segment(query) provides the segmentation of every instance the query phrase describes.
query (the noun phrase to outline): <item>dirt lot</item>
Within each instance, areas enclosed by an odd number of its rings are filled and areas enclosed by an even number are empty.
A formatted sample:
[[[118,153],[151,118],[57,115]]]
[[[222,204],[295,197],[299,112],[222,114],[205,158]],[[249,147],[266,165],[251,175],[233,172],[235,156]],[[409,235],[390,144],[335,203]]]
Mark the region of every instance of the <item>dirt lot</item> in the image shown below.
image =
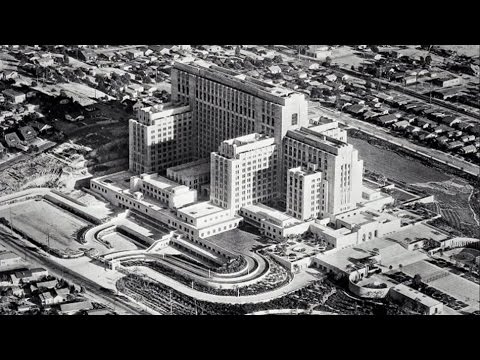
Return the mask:
[[[38,201],[32,200],[28,201],[11,207],[11,219],[13,223],[13,227],[18,229],[28,236],[38,242],[46,245],[48,237],[51,249],[63,250],[70,249],[74,250],[83,246],[75,240],[77,232],[88,225],[86,222],[66,212],[43,200]],[[10,221],[10,213],[9,209],[4,209],[0,211],[0,217],[3,217]]]
[[[480,54],[480,45],[439,45],[439,47],[445,49],[455,51],[459,54],[462,55],[473,56],[477,56],[477,58]]]
[[[32,88],[48,95],[57,95],[63,89],[67,95],[72,98],[83,106],[88,106],[96,103],[95,99],[100,97],[107,96],[103,92],[94,89],[84,84],[76,83],[61,83],[59,84],[53,85],[37,86]]]
[[[447,181],[412,184],[414,187],[434,195],[443,219],[452,227],[461,231],[464,229],[480,229],[480,227],[469,204],[472,205],[472,199],[469,197],[473,190],[473,186],[461,179],[453,178]]]
[[[59,161],[57,161],[44,154],[41,154],[35,157],[27,157],[22,161],[19,162],[0,172],[0,195],[5,195],[32,186],[41,186],[50,187],[55,185],[60,178],[63,172],[69,170],[67,166]]]

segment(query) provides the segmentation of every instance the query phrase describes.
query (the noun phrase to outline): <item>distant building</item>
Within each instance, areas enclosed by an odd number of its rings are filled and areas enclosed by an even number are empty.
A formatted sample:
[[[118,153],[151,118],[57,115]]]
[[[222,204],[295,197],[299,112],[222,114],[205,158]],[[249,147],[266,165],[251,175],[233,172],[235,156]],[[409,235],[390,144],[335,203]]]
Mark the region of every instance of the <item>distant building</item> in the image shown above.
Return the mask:
[[[83,61],[94,61],[97,59],[97,55],[94,50],[88,49],[83,49],[78,52],[78,58]]]
[[[5,252],[0,252],[0,268],[19,264],[21,261],[21,257],[18,255],[10,251],[3,251]]]
[[[36,287],[39,289],[53,289],[58,284],[58,280],[55,279],[53,280],[38,282],[36,285]]]
[[[30,126],[23,126],[18,129],[19,132],[24,141],[29,142],[35,139],[37,135],[36,131]]]
[[[16,133],[9,133],[5,134],[5,141],[6,145],[10,148],[17,148],[23,151],[29,150],[28,149],[28,148],[20,139]]]
[[[282,69],[277,65],[273,65],[269,67],[268,66],[268,71],[272,74],[278,74],[282,72]]]
[[[127,50],[126,54],[129,59],[135,59],[139,57],[144,55],[144,52],[141,50],[137,49],[133,49],[131,50]]]
[[[460,85],[462,84],[462,78],[458,77],[446,77],[444,78],[439,78],[433,79],[433,84],[434,84],[441,87],[448,87]]]
[[[25,101],[26,100],[26,96],[24,93],[11,89],[7,89],[2,92],[6,99],[11,102],[15,104],[21,103]]]
[[[307,51],[306,50],[306,55],[315,58],[319,60],[324,60],[328,57],[332,57],[332,52],[329,47],[330,46],[320,45],[310,45]]]
[[[15,79],[19,76],[18,75],[17,71],[11,70],[2,70],[4,71],[0,72],[0,80],[10,80]]]

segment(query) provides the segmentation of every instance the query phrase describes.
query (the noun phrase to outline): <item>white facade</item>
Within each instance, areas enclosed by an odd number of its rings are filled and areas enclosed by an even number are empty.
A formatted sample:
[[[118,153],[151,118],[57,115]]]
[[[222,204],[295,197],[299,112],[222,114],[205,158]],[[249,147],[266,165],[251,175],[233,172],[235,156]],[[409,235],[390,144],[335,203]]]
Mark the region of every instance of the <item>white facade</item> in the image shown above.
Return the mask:
[[[264,235],[269,238],[280,241],[283,241],[290,236],[300,235],[309,230],[309,227],[313,221],[305,222],[299,220],[287,214],[280,211],[261,204],[251,204],[241,208],[239,214],[243,217],[245,221],[257,226]]]
[[[211,153],[211,185],[210,198],[213,203],[224,208],[229,209],[232,215],[237,212],[244,206],[269,200],[275,195],[277,180],[278,157],[274,138],[254,133],[252,134],[225,141],[221,144],[217,152]]]
[[[189,106],[178,106],[171,104],[164,104],[140,109],[137,113],[137,119],[131,119],[129,123],[129,169],[136,173],[161,172],[172,166],[179,165],[192,160],[192,113]]]
[[[233,71],[212,65],[182,64],[176,63],[172,70],[172,101],[180,101],[190,104],[193,112],[195,131],[197,135],[197,157],[209,157],[210,153],[217,150],[222,141],[253,133],[261,133],[274,138],[276,143],[280,145],[283,138],[288,130],[295,129],[308,125],[308,104],[303,94],[281,87],[251,78]]]
[[[400,230],[401,226],[401,219],[387,213],[381,213],[370,209],[360,208],[333,217],[315,221],[310,228],[310,232],[317,235],[332,247],[340,249],[360,244],[366,241],[380,238],[390,233]],[[328,223],[333,223],[334,227],[327,226]]]
[[[283,183],[286,187],[288,170],[300,166],[306,167],[310,164],[316,164],[322,173],[326,185],[325,202],[320,208],[320,217],[325,217],[351,210],[356,208],[358,203],[362,200],[363,161],[358,159],[358,151],[354,149],[352,145],[324,134],[313,127],[288,132],[284,139],[283,164]],[[339,131],[336,136],[347,137]],[[328,132],[334,132],[331,128]]]
[[[139,176],[132,177],[130,181],[132,192],[139,192],[152,198],[165,203],[172,209],[180,208],[181,207],[194,202],[197,200],[197,192],[189,189],[187,186],[181,185],[163,177],[153,174],[143,174]]]
[[[316,165],[310,164],[309,169],[300,167],[289,169],[287,176],[286,210],[289,215],[301,220],[305,220],[317,218],[321,212],[321,207],[328,201],[327,182],[323,178],[321,171],[316,170]]]
[[[228,210],[219,207],[209,202],[203,202],[197,203],[189,200],[196,199],[196,191],[190,190],[186,192],[181,191],[180,194],[170,193],[167,202],[167,196],[158,193],[159,189],[164,192],[165,188],[158,184],[158,178],[141,179],[129,172],[122,172],[90,180],[90,189],[99,194],[116,206],[126,209],[130,209],[154,219],[161,225],[178,230],[188,238],[192,240],[204,238],[236,228],[242,219],[238,216],[230,216]],[[187,188],[180,185],[176,188]],[[126,184],[129,179],[131,184]]]

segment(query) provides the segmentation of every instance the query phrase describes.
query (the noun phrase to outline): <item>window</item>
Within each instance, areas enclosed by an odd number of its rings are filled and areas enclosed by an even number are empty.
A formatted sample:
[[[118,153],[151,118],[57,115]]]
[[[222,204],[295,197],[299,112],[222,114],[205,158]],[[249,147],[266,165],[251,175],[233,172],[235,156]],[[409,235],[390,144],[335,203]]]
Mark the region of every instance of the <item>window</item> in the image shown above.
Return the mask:
[[[293,125],[297,125],[298,123],[298,115],[299,114],[295,113],[293,114],[292,115],[292,122],[291,124]]]

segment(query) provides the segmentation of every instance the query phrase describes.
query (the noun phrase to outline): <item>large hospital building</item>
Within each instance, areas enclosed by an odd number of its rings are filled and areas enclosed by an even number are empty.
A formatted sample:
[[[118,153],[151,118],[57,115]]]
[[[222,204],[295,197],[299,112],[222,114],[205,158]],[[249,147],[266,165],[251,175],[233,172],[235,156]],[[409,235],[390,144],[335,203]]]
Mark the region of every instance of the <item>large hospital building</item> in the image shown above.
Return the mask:
[[[239,74],[213,65],[176,63],[171,70],[172,103],[138,109],[136,118],[129,121],[129,171],[109,178],[92,180],[92,189],[116,204],[147,214],[180,231],[192,239],[208,237],[236,227],[241,220],[240,214],[262,223],[263,230],[275,238],[305,231],[312,222],[356,209],[357,205],[362,202],[362,183],[363,161],[358,159],[358,152],[347,142],[347,133],[334,121],[315,121],[309,123],[307,102],[303,94]],[[264,206],[272,200],[279,200],[285,207],[285,212]],[[209,189],[210,201],[197,202],[197,192],[203,194]],[[129,188],[115,187],[117,181],[130,183]],[[148,202],[160,203],[156,208],[149,208]]]

